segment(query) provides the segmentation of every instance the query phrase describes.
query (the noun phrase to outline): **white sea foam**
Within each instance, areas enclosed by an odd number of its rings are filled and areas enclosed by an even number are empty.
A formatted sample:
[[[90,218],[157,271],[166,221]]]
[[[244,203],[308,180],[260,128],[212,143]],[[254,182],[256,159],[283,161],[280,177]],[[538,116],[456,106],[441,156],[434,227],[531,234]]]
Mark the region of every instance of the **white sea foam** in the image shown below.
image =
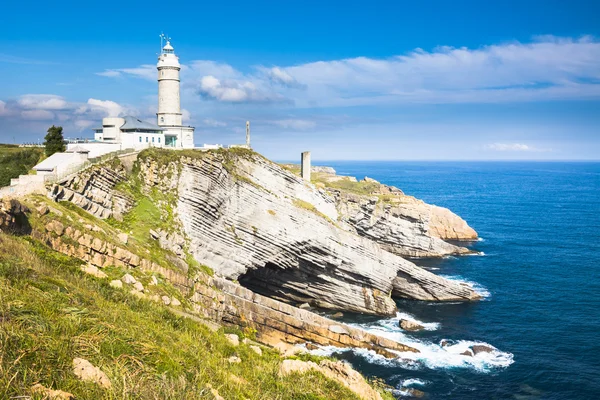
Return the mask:
[[[409,379],[402,380],[398,386],[399,388],[403,387],[424,386],[428,384],[430,382],[415,378],[409,378]]]
[[[484,238],[480,237],[476,240],[479,242],[483,242],[486,240]]]
[[[380,321],[380,325],[381,324],[388,326],[392,329],[399,327],[399,321],[403,319],[416,323],[424,327],[425,330],[432,331],[439,329],[440,324],[436,322],[424,322],[417,319],[411,314],[401,312],[397,312],[396,317],[386,320]]]
[[[346,348],[342,349],[331,346],[324,347],[318,350],[313,351],[313,353],[323,355],[350,351],[363,358],[370,363],[387,366],[400,366],[405,369],[417,370],[424,368],[438,369],[455,368],[466,368],[475,370],[479,372],[489,372],[497,368],[505,368],[513,363],[513,354],[504,352],[485,342],[462,340],[455,341],[447,340],[447,344],[443,348],[440,344],[416,338],[401,330],[398,326],[398,320],[405,315],[411,317],[409,314],[398,313],[397,317],[364,324],[349,324],[377,335],[405,344],[419,350],[419,353],[407,352],[394,352],[399,356],[394,360],[387,359],[371,350]],[[473,356],[461,354],[474,345],[484,345],[494,349],[489,353],[481,352]],[[440,324],[430,323],[429,329],[437,329]]]
[[[484,286],[476,282],[471,281],[466,279],[461,276],[457,275],[439,275],[449,280],[464,284],[470,287],[477,293],[484,298],[490,298],[491,294]]]

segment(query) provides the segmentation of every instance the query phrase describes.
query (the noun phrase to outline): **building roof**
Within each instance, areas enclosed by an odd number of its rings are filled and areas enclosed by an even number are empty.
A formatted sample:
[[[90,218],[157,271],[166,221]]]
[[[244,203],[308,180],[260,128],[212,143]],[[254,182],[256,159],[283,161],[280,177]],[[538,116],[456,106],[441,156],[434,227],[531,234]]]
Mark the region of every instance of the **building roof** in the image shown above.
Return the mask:
[[[65,152],[70,153],[88,153],[91,151],[81,146],[77,145],[75,146],[70,148]]]
[[[59,165],[66,163],[70,163],[72,158],[75,157],[75,153],[58,152],[52,155],[33,167],[34,170],[39,171],[52,171]]]
[[[122,118],[126,121],[120,128],[121,130],[154,131],[163,131],[164,129],[157,125],[143,121],[137,118],[130,116],[126,116]]]

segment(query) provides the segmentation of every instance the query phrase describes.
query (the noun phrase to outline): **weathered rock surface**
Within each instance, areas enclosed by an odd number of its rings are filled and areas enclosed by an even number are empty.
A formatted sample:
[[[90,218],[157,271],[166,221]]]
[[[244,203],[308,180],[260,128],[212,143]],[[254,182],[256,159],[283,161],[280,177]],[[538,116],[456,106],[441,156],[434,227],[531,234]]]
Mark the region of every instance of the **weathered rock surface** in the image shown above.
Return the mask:
[[[120,215],[130,208],[134,201],[120,192],[113,190],[114,186],[126,178],[126,169],[119,163],[113,163],[112,165],[104,164],[93,167],[54,185],[48,195],[56,201],[70,201],[85,210],[99,218],[107,218],[113,215],[113,211]]]
[[[236,158],[234,171],[222,154],[210,153],[200,158],[181,158],[180,169],[168,168],[173,172],[163,184],[155,171],[161,168],[150,156],[140,163],[140,177],[152,176],[145,183],[162,187],[177,183],[178,195],[177,211],[187,237],[191,240],[190,249],[196,260],[211,267],[216,273],[229,279],[237,279],[245,286],[274,298],[296,303],[309,303],[317,307],[383,315],[393,315],[396,306],[389,295],[426,300],[470,300],[478,298],[472,290],[432,274],[385,250],[373,241],[341,228],[334,222],[338,217],[335,199],[326,192],[318,189],[276,165],[254,154]]]
[[[109,242],[104,242],[91,235],[80,241],[82,234],[68,226],[61,237],[50,231],[41,232],[33,231],[32,236],[46,243],[54,249],[68,255],[87,261],[98,259],[100,265],[119,265],[131,268],[137,268],[151,275],[158,275],[178,289],[187,300],[196,314],[218,323],[255,329],[260,342],[274,346],[280,346],[284,343],[299,344],[310,342],[326,346],[331,345],[339,347],[358,347],[370,349],[388,358],[397,357],[388,350],[418,352],[414,348],[369,333],[320,316],[307,310],[303,310],[259,294],[223,278],[209,276],[198,271],[193,278],[174,268],[170,269],[140,257]],[[132,285],[139,281],[130,274],[126,274],[119,280],[111,281],[110,286],[123,288],[123,284]],[[153,295],[149,299],[171,305],[181,303],[174,297]],[[131,288],[130,293],[139,297],[145,297],[144,293]],[[103,253],[99,253],[91,246],[95,244]],[[291,350],[288,344],[286,352]]]
[[[402,256],[421,257],[436,257],[451,254],[462,254],[469,253],[468,249],[448,243],[444,240],[473,240],[477,238],[477,233],[462,219],[448,209],[428,204],[411,196],[407,196],[395,188],[380,184],[380,190],[381,194],[390,193],[383,199],[377,195],[361,195],[330,189],[335,196],[342,221],[346,222],[356,229],[357,233],[378,243],[386,250]]]
[[[399,324],[400,328],[407,331],[419,331],[424,329],[424,327],[416,322],[404,319],[400,319]]]
[[[323,360],[318,364],[312,361],[306,361],[287,359],[282,362],[279,371],[279,376],[286,376],[293,373],[305,373],[313,370],[318,371],[329,378],[337,381],[355,393],[361,398],[367,400],[382,400],[381,395],[368,384],[363,377],[348,364],[340,361],[336,362],[328,360]]]
[[[0,200],[0,230],[4,230],[18,232],[25,232],[29,228],[22,223],[25,218],[25,213],[29,212],[29,209],[23,204],[16,199],[6,197],[1,199]]]
[[[75,358],[73,361],[73,371],[75,375],[84,381],[91,381],[104,388],[110,388],[112,385],[109,379],[106,374],[97,367],[93,365],[87,360],[80,358]]]

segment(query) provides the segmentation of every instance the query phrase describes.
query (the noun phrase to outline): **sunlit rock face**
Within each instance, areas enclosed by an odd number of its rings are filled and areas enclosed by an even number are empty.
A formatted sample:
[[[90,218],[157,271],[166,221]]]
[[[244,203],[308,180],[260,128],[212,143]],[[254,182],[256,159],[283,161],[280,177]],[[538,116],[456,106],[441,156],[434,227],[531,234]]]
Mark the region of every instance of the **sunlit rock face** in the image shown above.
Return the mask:
[[[376,242],[358,234],[351,225],[338,221],[339,202],[326,190],[317,188],[258,155],[251,153],[234,157],[217,152],[205,154],[201,157],[181,157],[176,168],[167,168],[174,174],[162,174],[157,172],[166,167],[149,157],[140,162],[140,177],[147,179],[145,184],[174,188],[177,192],[177,216],[181,220],[184,232],[190,243],[190,250],[196,260],[211,267],[217,274],[240,283],[257,292],[292,303],[308,303],[317,307],[391,316],[396,308],[391,296],[431,300],[470,300],[478,297],[472,290],[430,273],[384,248]]]

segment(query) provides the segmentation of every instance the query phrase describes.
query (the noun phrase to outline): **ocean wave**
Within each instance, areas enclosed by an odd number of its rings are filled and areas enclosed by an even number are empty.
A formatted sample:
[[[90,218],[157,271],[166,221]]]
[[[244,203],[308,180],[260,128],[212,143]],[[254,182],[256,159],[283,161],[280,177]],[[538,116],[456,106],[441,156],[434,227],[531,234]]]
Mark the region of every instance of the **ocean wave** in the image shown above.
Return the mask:
[[[477,252],[470,253],[464,254],[467,256],[486,256],[486,254],[482,251]]]
[[[483,242],[486,240],[484,238],[480,237],[477,239],[477,242]]]
[[[400,366],[405,369],[416,370],[424,368],[437,369],[466,368],[475,370],[479,372],[489,372],[497,368],[505,368],[513,363],[513,354],[499,350],[492,345],[481,341],[457,340],[459,341],[446,340],[445,346],[416,338],[401,330],[398,325],[398,320],[404,316],[413,317],[408,314],[398,313],[396,318],[361,324],[349,324],[369,332],[412,347],[420,351],[418,353],[393,351],[399,357],[391,361],[371,350],[361,349],[341,349],[333,347],[323,351],[328,352],[353,351],[356,355],[360,356],[370,363],[387,366]],[[491,352],[481,352],[475,355],[462,355],[473,345],[480,345],[492,348]],[[437,329],[439,325],[429,325],[429,329]]]
[[[428,384],[430,382],[415,378],[408,378],[410,379],[406,379],[402,380],[398,386],[398,388],[406,387],[419,386],[424,386]]]
[[[488,298],[492,295],[484,286],[476,282],[468,280],[459,275],[439,275],[444,278],[458,283],[467,285],[471,288],[477,293],[484,298]]]

